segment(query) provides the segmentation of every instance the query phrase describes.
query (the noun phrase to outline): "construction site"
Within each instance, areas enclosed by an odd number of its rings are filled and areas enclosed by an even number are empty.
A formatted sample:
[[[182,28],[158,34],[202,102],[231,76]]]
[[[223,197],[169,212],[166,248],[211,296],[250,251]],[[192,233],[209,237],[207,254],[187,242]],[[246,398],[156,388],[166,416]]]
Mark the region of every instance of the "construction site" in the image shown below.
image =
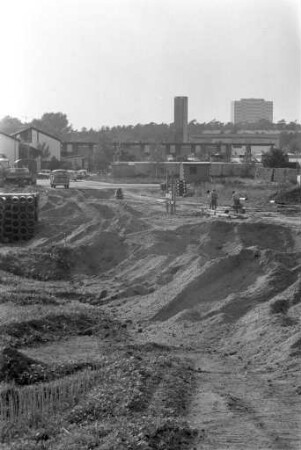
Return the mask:
[[[51,189],[48,182],[40,182],[35,186],[1,188],[0,313],[0,446],[2,450],[64,449],[143,450],[160,449],[238,449],[301,449],[301,387],[300,372],[301,342],[300,323],[301,301],[301,237],[300,187],[293,185],[279,188],[279,184],[248,179],[230,179],[194,185],[192,196],[183,196],[183,185],[175,183],[169,198],[158,185],[121,185],[106,183],[95,181],[70,184],[70,189]],[[243,200],[243,211],[233,211],[231,196],[235,190]],[[217,208],[209,209],[207,192],[213,187],[218,194]]]

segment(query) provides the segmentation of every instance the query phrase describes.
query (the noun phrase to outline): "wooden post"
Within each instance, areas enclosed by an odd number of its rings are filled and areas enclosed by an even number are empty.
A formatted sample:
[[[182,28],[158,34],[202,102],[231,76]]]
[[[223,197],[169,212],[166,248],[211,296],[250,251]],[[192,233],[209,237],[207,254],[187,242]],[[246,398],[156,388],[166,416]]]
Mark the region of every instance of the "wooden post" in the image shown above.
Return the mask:
[[[171,199],[171,214],[175,214],[176,210],[176,194],[175,181],[174,174],[172,174],[171,189],[171,194],[172,192]]]

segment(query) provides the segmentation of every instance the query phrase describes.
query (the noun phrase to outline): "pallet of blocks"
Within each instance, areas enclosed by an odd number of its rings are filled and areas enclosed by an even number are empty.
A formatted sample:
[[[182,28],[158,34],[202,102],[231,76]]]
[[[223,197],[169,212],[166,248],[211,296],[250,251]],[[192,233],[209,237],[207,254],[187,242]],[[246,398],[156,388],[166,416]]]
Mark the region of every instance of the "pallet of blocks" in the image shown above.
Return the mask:
[[[28,240],[34,236],[38,219],[38,206],[39,198],[38,194],[32,193],[2,193],[0,196],[0,242],[5,243],[10,243]]]

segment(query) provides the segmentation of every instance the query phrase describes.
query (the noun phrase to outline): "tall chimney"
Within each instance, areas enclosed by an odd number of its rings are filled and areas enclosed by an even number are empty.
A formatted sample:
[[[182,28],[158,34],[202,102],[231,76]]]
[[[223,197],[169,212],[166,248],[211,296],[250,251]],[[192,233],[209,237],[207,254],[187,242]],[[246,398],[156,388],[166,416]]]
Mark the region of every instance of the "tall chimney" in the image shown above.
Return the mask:
[[[180,96],[182,97],[174,97],[174,115],[175,137],[175,143],[183,143],[188,141],[188,97]]]

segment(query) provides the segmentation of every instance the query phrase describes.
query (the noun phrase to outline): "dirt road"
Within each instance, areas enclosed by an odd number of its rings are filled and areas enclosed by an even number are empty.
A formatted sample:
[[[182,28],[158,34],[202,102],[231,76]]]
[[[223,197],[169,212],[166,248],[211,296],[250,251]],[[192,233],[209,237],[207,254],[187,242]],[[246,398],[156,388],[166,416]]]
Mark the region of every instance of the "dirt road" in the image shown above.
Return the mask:
[[[108,182],[94,181],[87,179],[83,180],[75,181],[70,181],[70,188],[73,189],[115,189],[119,187],[125,189],[131,189],[138,190],[152,188],[150,189],[159,188],[159,183],[155,184],[141,184],[137,183],[133,184],[112,183]],[[49,184],[49,180],[37,180],[38,187],[39,186],[50,188]]]
[[[235,357],[227,358],[220,355],[195,354],[195,370],[199,371],[197,388],[189,410],[188,419],[191,425],[202,431],[200,435],[199,443],[195,448],[200,449],[277,449],[282,450],[300,448],[301,436],[300,418],[301,414],[300,399],[294,395],[294,391],[282,376],[278,378],[273,374],[259,368],[249,368]]]

